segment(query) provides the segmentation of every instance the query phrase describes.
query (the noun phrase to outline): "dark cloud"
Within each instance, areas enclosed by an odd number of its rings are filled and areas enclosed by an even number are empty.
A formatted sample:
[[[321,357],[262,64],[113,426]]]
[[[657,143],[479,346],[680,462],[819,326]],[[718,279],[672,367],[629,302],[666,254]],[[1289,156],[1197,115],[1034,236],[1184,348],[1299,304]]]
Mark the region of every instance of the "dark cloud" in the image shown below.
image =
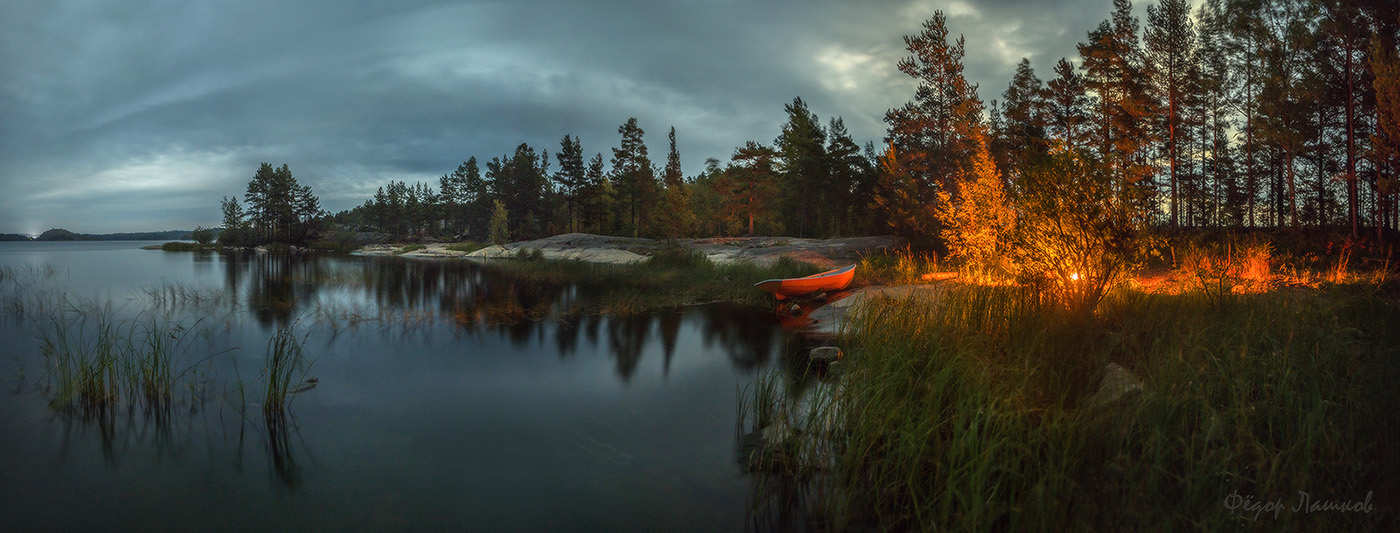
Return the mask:
[[[78,231],[129,231],[215,224],[219,197],[239,194],[259,162],[287,163],[334,211],[356,205],[387,179],[434,180],[471,155],[483,160],[509,153],[520,142],[553,152],[564,133],[580,136],[586,152],[610,154],[618,125],[634,115],[645,130],[655,160],[664,157],[666,129],[675,125],[686,172],[697,172],[707,157],[724,158],[746,140],[772,141],[784,119],[783,104],[800,95],[823,120],[842,115],[859,143],[883,136],[883,113],[911,98],[913,86],[893,66],[905,54],[902,41],[938,8],[948,14],[950,32],[967,36],[966,72],[985,101],[1000,97],[1018,59],[1028,56],[1042,77],[1112,8],[1108,0],[1018,1],[844,1],[360,2],[45,2],[21,0],[0,5],[0,232],[36,232],[60,224]]]

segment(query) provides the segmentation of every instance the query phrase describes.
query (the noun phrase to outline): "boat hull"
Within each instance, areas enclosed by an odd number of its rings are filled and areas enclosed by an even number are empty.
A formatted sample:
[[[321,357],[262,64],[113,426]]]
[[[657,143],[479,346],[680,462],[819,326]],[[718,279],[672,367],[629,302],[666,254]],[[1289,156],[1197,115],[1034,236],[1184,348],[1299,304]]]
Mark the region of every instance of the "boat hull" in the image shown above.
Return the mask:
[[[779,300],[813,293],[821,291],[829,292],[844,289],[853,281],[855,265],[845,267],[799,278],[773,279],[757,282],[755,286],[774,295]]]

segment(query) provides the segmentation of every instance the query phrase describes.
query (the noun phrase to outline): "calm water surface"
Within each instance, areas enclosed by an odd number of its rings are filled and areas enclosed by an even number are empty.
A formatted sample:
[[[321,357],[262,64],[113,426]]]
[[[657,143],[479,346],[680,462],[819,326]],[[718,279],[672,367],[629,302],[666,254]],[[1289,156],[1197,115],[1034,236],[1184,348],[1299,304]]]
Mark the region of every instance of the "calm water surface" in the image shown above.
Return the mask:
[[[474,263],[365,258],[317,258],[177,253],[142,250],[134,242],[0,243],[0,263],[13,274],[0,282],[0,443],[0,530],[242,529],[732,530],[745,528],[751,483],[736,458],[737,393],[768,366],[785,364],[790,345],[770,313],[728,306],[705,306],[634,317],[562,317],[560,310],[589,297],[590,288],[511,282]],[[76,323],[71,309],[101,308],[111,322],[176,324],[188,330],[178,364],[180,388],[169,412],[148,413],[138,404],[97,413],[55,409],[41,345],[60,319]],[[313,361],[305,376],[317,386],[294,396],[289,424],[274,427],[261,415],[261,381],[268,340],[278,327],[293,327]]]

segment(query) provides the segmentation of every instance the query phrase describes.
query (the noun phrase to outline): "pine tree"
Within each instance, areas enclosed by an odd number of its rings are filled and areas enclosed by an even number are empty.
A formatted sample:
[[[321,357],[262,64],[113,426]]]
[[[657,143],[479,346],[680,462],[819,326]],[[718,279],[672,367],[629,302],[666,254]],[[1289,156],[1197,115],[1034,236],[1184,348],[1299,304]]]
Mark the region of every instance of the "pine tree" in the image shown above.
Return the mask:
[[[1061,58],[1054,69],[1057,77],[1048,82],[1046,99],[1048,128],[1051,136],[1060,142],[1069,150],[1076,150],[1080,147],[1083,125],[1087,120],[1086,108],[1088,104],[1084,79],[1076,71],[1074,66],[1065,58]]]
[[[1149,76],[1143,65],[1138,37],[1138,22],[1128,0],[1114,0],[1114,10],[1111,17],[1088,34],[1088,42],[1079,44],[1086,81],[1086,88],[1096,95],[1093,137],[1097,152],[1118,184],[1118,192],[1129,197],[1130,204],[1138,207],[1139,217],[1152,218],[1156,212],[1152,191],[1154,171],[1148,159],[1148,149],[1153,141],[1150,126],[1157,107],[1149,92]]]
[[[861,154],[861,149],[851,137],[841,117],[831,118],[827,130],[828,143],[826,149],[830,179],[829,197],[836,214],[837,224],[833,229],[835,234],[856,234],[871,230],[868,209],[872,199],[874,188],[873,171],[868,160]]]
[[[471,199],[471,192],[468,181],[468,175],[477,174],[479,179],[479,172],[476,168],[476,162],[474,157],[459,165],[455,171],[440,178],[440,186],[443,215],[447,221],[450,232],[462,232],[467,221],[467,207]]]
[[[1375,212],[1377,239],[1382,240],[1387,218],[1394,219],[1400,215],[1396,200],[1400,192],[1400,56],[1394,46],[1385,46],[1383,39],[1378,35],[1372,37],[1369,49],[1369,67],[1374,76],[1373,86],[1376,100],[1375,106],[1377,127],[1372,135],[1371,142],[1377,165],[1377,175],[1376,182],[1377,196]]]
[[[568,227],[570,232],[577,231],[576,210],[579,204],[582,193],[587,183],[587,178],[583,152],[579,139],[565,135],[561,141],[561,151],[556,154],[556,159],[560,167],[553,178],[565,200],[568,213]]]
[[[244,198],[247,206],[246,215],[258,237],[258,242],[300,243],[313,234],[308,224],[319,215],[319,204],[309,187],[302,188],[285,163],[279,169],[264,161],[249,183]]]
[[[643,221],[647,219],[650,203],[656,194],[656,177],[643,140],[644,131],[638,126],[636,118],[630,118],[617,130],[622,139],[619,147],[613,148],[612,169],[612,183],[625,205],[629,232],[635,237],[641,234]]]
[[[669,146],[666,165],[663,174],[664,191],[661,198],[660,207],[656,213],[656,225],[663,235],[669,238],[676,238],[694,233],[697,225],[696,217],[689,207],[689,190],[684,180],[680,164],[680,158],[676,144],[675,129],[673,126],[668,134]]]
[[[908,172],[913,190],[908,193],[913,202],[933,203],[936,191],[945,191],[954,199],[958,196],[956,177],[962,175],[972,166],[975,142],[971,133],[982,124],[983,103],[977,97],[976,86],[968,84],[963,74],[964,38],[949,43],[945,15],[937,10],[932,17],[923,23],[923,30],[919,34],[903,38],[911,55],[898,62],[898,68],[918,82],[914,99],[901,108],[888,111],[885,119],[889,126],[889,137],[895,146],[894,155],[900,158],[898,166]]]
[[[1261,147],[1259,141],[1259,96],[1263,81],[1264,49],[1265,32],[1261,16],[1262,0],[1231,0],[1226,9],[1229,49],[1233,51],[1231,62],[1238,81],[1236,105],[1244,122],[1242,128],[1244,156],[1244,207],[1249,227],[1257,227],[1259,210],[1257,204],[1261,191]]]
[[[717,188],[730,212],[746,218],[748,235],[755,235],[755,220],[760,217],[769,213],[775,196],[778,192],[778,176],[776,167],[778,155],[776,151],[750,140],[745,146],[737,149],[731,159],[731,163],[720,180]]]
[[[1357,137],[1358,118],[1357,113],[1358,101],[1366,89],[1361,79],[1363,64],[1358,55],[1365,56],[1369,39],[1369,27],[1362,12],[1354,2],[1339,0],[1324,0],[1320,2],[1324,19],[1320,29],[1323,39],[1335,43],[1335,49],[1340,58],[1329,57],[1327,63],[1339,67],[1336,72],[1343,99],[1346,159],[1343,175],[1347,185],[1348,216],[1353,237],[1359,236],[1358,214]]]
[[[830,195],[825,146],[826,135],[816,115],[811,112],[800,96],[784,107],[789,118],[773,145],[779,155],[778,170],[780,176],[786,226],[797,229],[797,235],[805,237],[818,228],[813,219],[823,218],[823,208],[829,204]]]
[[[1202,173],[1208,176],[1211,182],[1213,211],[1210,218],[1218,225],[1223,225],[1226,221],[1235,226],[1243,225],[1245,211],[1244,192],[1236,178],[1229,134],[1235,127],[1232,93],[1237,77],[1231,73],[1232,66],[1228,49],[1228,19],[1220,0],[1207,0],[1198,10],[1199,45],[1197,57],[1200,65],[1199,93],[1204,114],[1202,142],[1205,147],[1202,152]]]
[[[1148,22],[1145,34],[1145,55],[1153,76],[1153,84],[1159,98],[1165,105],[1161,125],[1164,131],[1160,136],[1166,144],[1163,148],[1169,165],[1170,225],[1175,228],[1180,226],[1181,199],[1178,182],[1182,157],[1181,148],[1183,133],[1183,106],[1190,90],[1191,71],[1196,45],[1195,34],[1190,15],[1190,7],[1185,0],[1162,0],[1159,4],[1147,6]]]
[[[665,167],[663,174],[663,180],[665,187],[669,188],[682,186],[684,182],[676,139],[676,132],[674,126],[669,129],[668,138],[669,147]]]
[[[1276,175],[1283,179],[1275,186],[1273,196],[1277,220],[1281,221],[1286,211],[1290,226],[1296,228],[1299,224],[1299,216],[1295,159],[1305,140],[1305,130],[1308,113],[1305,100],[1306,51],[1311,44],[1308,7],[1299,0],[1279,0],[1270,4],[1264,12],[1265,35],[1264,50],[1266,58],[1263,83],[1260,94],[1261,130],[1267,140],[1283,153],[1279,163],[1282,167]]]
[[[1032,68],[1028,59],[1023,58],[1017,67],[1012,80],[1004,93],[1001,111],[1002,127],[1008,147],[1005,170],[1013,182],[1031,160],[1044,154],[1048,147],[1046,132],[1047,127],[1045,94],[1046,90]]]
[[[874,202],[897,231],[921,246],[931,245],[930,238],[937,235],[936,220],[921,220],[932,216],[941,191],[950,200],[956,201],[960,196],[958,179],[971,175],[978,143],[976,135],[983,127],[983,105],[976,93],[976,86],[968,83],[963,74],[964,41],[962,37],[949,44],[945,15],[937,10],[918,35],[904,37],[910,54],[898,63],[899,69],[917,81],[915,100],[886,113],[891,145],[881,162],[880,180]]]

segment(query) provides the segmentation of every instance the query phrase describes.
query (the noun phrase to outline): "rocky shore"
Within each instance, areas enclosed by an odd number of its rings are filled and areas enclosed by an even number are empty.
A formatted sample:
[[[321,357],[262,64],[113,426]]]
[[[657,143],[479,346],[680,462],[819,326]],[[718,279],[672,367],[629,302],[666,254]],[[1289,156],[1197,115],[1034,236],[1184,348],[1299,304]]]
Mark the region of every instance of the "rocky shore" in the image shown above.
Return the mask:
[[[512,258],[522,251],[533,253],[536,249],[544,259],[571,260],[599,263],[623,264],[643,261],[654,251],[677,244],[698,251],[715,263],[751,262],[757,264],[769,264],[785,257],[824,266],[848,264],[858,261],[864,255],[901,246],[900,240],[891,236],[878,236],[819,239],[780,237],[720,237],[697,239],[660,240],[571,233],[534,240],[492,246],[469,252],[452,250],[444,243],[425,244],[423,248],[399,254],[404,257],[487,259]],[[356,251],[355,255],[394,255],[400,248],[390,245],[368,245]]]

